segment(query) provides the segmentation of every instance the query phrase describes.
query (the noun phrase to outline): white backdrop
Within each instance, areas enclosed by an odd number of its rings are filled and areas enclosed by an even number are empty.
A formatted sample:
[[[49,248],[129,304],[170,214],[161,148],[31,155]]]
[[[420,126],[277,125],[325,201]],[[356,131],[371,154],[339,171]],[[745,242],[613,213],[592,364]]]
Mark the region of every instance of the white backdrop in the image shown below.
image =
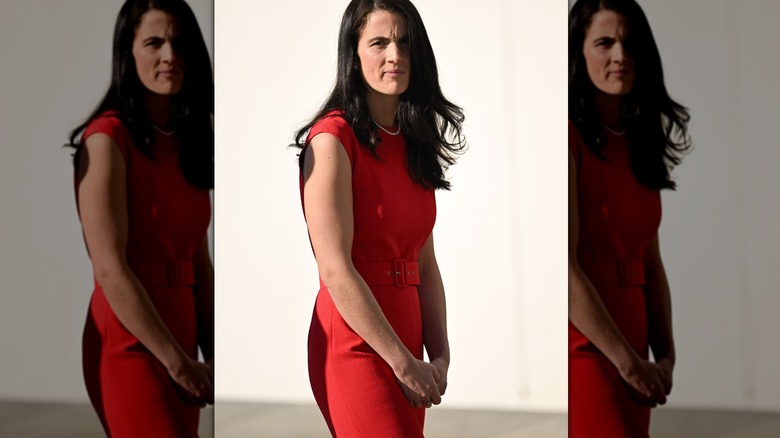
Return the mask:
[[[3,0],[0,6],[0,58],[2,62],[2,80],[0,84],[0,143],[3,155],[0,164],[0,277],[0,399],[47,401],[87,401],[81,370],[81,336],[92,285],[91,270],[82,239],[75,208],[70,150],[62,148],[69,132],[89,114],[107,88],[110,79],[111,45],[114,22],[122,1],[90,0],[48,1]],[[190,0],[211,51],[213,38],[213,6],[211,0]]]
[[[437,254],[447,292],[452,360],[446,406],[562,411],[566,409],[566,169],[565,90],[566,76],[565,3],[506,0],[419,0],[415,3],[423,17],[437,57],[444,94],[466,109],[465,133],[471,148],[450,171],[454,191],[438,193]],[[318,285],[317,274],[301,212],[295,151],[285,146],[292,142],[294,131],[315,113],[331,88],[335,77],[337,31],[347,0],[283,2],[267,3],[248,0],[220,0],[215,9],[217,68],[217,201],[216,205],[217,321],[217,397],[222,400],[312,402],[306,367],[306,337]]]

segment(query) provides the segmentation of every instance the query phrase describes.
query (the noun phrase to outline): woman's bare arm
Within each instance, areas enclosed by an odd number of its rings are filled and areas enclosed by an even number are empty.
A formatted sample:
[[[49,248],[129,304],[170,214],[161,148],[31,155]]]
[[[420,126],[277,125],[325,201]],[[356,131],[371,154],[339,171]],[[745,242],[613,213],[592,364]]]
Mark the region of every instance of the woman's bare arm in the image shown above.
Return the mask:
[[[664,370],[664,384],[667,395],[671,391],[672,381],[672,373],[676,360],[676,356],[672,326],[672,306],[669,286],[662,260],[660,250],[659,238],[657,233],[646,251],[645,264],[646,281],[645,290],[645,301],[647,306],[649,341],[655,360]]]
[[[205,361],[211,363],[214,359],[214,270],[208,247],[208,237],[204,236],[195,253],[193,259],[195,282],[194,292],[198,326],[198,342]]]
[[[431,362],[438,370],[441,377],[438,381],[440,394],[444,394],[447,384],[447,373],[450,362],[450,352],[447,331],[446,303],[444,287],[435,255],[433,235],[431,235],[421,250],[418,262],[421,276],[419,290],[423,327],[424,344]]]

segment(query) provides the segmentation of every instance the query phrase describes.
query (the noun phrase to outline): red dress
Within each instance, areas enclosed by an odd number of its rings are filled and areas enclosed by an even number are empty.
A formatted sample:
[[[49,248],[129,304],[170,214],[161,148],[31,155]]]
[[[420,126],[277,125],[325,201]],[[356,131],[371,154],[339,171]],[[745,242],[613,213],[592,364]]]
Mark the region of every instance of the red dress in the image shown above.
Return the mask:
[[[347,121],[336,115],[330,115],[317,122],[310,131],[309,139],[320,133],[329,133],[337,137],[345,148],[351,162],[354,220],[352,259],[357,270],[366,281],[391,325],[409,351],[418,359],[423,359],[422,321],[418,294],[419,274],[416,263],[420,250],[432,232],[435,219],[435,199],[433,190],[427,190],[412,181],[407,170],[407,152],[403,135],[393,136],[380,132],[382,142],[376,149],[380,159],[375,158],[365,145],[359,144]],[[334,305],[328,290],[321,281],[309,332],[308,361],[310,381],[315,398],[332,434],[340,438],[366,437],[401,438],[423,437],[424,408],[414,408],[408,403],[396,381],[391,367],[359,336],[346,323]]]
[[[593,284],[619,330],[641,358],[648,359],[648,332],[644,293],[644,258],[646,249],[657,232],[661,218],[661,203],[659,191],[650,189],[638,182],[632,173],[629,162],[629,147],[625,137],[609,134],[603,150],[604,161],[585,146],[576,128],[569,121],[569,147],[577,163],[579,220],[578,261],[584,273]],[[634,402],[614,365],[581,333],[569,321],[569,438],[637,438],[648,437],[650,409]]]
[[[191,185],[185,180],[178,163],[178,144],[174,137],[157,135],[157,143],[152,147],[153,161],[134,146],[126,129],[111,112],[92,121],[84,131],[83,140],[95,133],[107,134],[121,150],[126,166],[128,229],[126,258],[131,269],[144,287],[168,329],[181,347],[193,358],[197,358],[196,310],[193,293],[194,277],[192,259],[195,251],[205,236],[210,219],[210,203],[208,192]],[[197,437],[200,408],[185,405],[163,365],[118,320],[108,303],[100,284],[96,281],[89,308],[83,338],[83,372],[90,399],[108,435],[112,437]]]

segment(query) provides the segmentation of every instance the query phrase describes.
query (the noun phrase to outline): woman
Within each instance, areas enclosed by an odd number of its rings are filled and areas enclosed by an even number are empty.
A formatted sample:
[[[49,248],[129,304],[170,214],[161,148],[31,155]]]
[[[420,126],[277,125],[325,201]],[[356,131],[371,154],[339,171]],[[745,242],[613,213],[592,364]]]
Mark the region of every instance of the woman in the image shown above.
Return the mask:
[[[77,203],[86,246],[93,267],[95,283],[83,337],[83,371],[90,399],[108,436],[197,437],[200,407],[213,401],[213,274],[206,233],[210,218],[209,189],[213,188],[213,82],[209,55],[193,12],[183,0],[126,0],[119,13],[114,34],[111,84],[105,96],[85,122],[71,133],[70,142],[76,150],[74,157]],[[198,346],[208,364],[197,361]]]
[[[309,373],[312,390],[333,437],[422,437],[425,408],[439,403],[446,389],[449,359],[444,290],[434,252],[432,232],[435,218],[434,189],[450,189],[443,172],[465,145],[461,132],[463,112],[441,94],[434,54],[419,13],[408,0],[352,0],[343,15],[338,42],[337,82],[329,98],[314,119],[296,134],[296,143],[301,149],[300,160],[302,204],[321,280],[309,334]],[[427,351],[430,363],[423,362],[423,346]]]
[[[658,228],[661,217],[660,189],[675,189],[669,173],[691,143],[687,133],[688,111],[669,97],[665,87],[659,53],[643,10],[632,0],[579,0],[572,8],[569,20],[569,320],[569,437],[648,437],[650,408],[664,403],[670,392],[675,361],[669,289],[659,249]],[[648,349],[652,349],[654,361],[649,361]]]

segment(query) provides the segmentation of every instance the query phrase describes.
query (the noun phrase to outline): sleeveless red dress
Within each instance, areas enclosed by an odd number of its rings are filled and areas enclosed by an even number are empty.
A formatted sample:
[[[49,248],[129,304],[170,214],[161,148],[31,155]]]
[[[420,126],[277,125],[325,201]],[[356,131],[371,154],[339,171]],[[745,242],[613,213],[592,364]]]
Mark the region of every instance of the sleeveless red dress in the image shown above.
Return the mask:
[[[192,261],[195,250],[205,237],[210,218],[210,202],[208,192],[197,188],[186,181],[178,165],[178,145],[175,138],[158,134],[152,152],[154,159],[150,159],[134,146],[126,129],[113,113],[109,112],[93,120],[83,132],[83,140],[96,133],[107,134],[120,149],[126,164],[128,231],[126,258],[131,268],[147,292],[166,326],[180,346],[193,358],[197,358],[197,331],[195,303],[193,294],[194,276]],[[165,368],[119,321],[109,305],[100,284],[95,279],[95,288],[92,295],[83,336],[83,369],[88,395],[109,437],[197,437],[200,408],[185,405]]]
[[[661,218],[661,203],[659,191],[650,189],[638,182],[631,171],[629,157],[629,146],[625,137],[608,133],[606,143],[602,150],[605,161],[587,148],[573,124],[569,121],[569,147],[577,163],[579,222],[580,227],[577,259],[584,273],[593,284],[612,318],[627,341],[642,358],[648,359],[648,332],[644,293],[644,258],[646,249],[657,232]],[[649,436],[650,409],[634,402],[616,368],[590,341],[569,322],[569,438],[641,438]]]
[[[407,170],[407,151],[403,135],[392,136],[380,131],[381,143],[376,150],[380,159],[375,158],[365,145],[359,143],[347,122],[333,112],[316,123],[310,131],[307,142],[319,133],[329,133],[337,137],[346,150],[351,163],[354,219],[354,233],[352,259],[357,270],[366,281],[391,325],[409,351],[418,359],[423,359],[422,323],[418,292],[419,276],[416,265],[418,254],[432,232],[436,213],[434,190],[427,190],[411,180]],[[338,312],[325,285],[321,281],[309,332],[308,361],[310,381],[315,398],[332,434],[340,438],[366,437],[401,438],[423,437],[424,408],[414,408],[408,403],[396,381],[392,369],[366,342],[351,329]],[[301,179],[301,195],[303,201],[303,185]]]

